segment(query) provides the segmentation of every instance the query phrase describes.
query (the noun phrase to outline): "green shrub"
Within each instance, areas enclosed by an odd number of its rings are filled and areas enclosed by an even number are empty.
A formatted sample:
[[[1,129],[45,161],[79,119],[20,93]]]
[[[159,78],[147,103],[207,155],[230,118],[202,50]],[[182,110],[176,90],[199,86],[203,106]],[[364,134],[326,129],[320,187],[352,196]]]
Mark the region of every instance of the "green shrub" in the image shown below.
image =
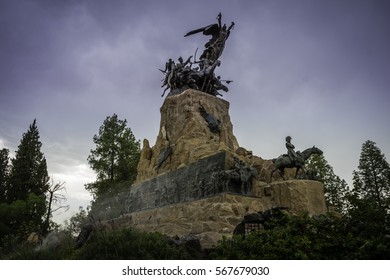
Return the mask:
[[[57,260],[72,259],[75,252],[75,246],[74,239],[69,235],[64,232],[56,233],[51,233],[59,237],[54,242],[46,243],[45,241],[40,245],[35,245],[25,242],[19,244],[15,246],[11,252],[3,257],[4,259],[19,260]]]
[[[278,259],[276,260],[301,259],[322,260],[329,259],[333,260],[342,259],[390,259],[390,237],[386,231],[370,232],[357,230],[356,220],[348,216],[343,216],[323,215],[311,218],[305,215],[297,216],[291,216],[284,214],[280,214],[264,224],[264,229],[256,232],[252,232],[245,236],[235,236],[231,239],[223,239],[215,246],[210,254],[210,258],[215,259]]]
[[[114,260],[127,259],[155,259],[159,260],[176,259],[191,259],[191,256],[187,250],[183,247],[168,244],[167,237],[159,233],[145,233],[129,228],[108,232],[96,232],[93,235],[84,246],[77,250],[74,257],[77,259],[110,259]]]

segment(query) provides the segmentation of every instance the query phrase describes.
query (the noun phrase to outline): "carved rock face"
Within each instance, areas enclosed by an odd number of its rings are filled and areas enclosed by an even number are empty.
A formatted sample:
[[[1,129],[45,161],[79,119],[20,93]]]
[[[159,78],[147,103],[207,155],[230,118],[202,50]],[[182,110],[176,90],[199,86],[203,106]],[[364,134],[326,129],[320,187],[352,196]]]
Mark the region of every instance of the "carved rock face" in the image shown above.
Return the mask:
[[[216,133],[220,133],[220,121],[214,116],[206,111],[203,106],[200,106],[199,108],[199,112],[206,122],[211,132]]]
[[[200,242],[203,248],[210,248],[218,242],[223,236],[228,237],[232,235],[236,227],[241,223],[245,216],[277,207],[287,208],[292,214],[305,213],[312,215],[317,215],[325,213],[327,209],[325,202],[323,186],[320,182],[304,180],[291,180],[277,182],[270,184],[262,184],[259,180],[254,187],[254,196],[246,196],[230,194],[222,194],[195,201],[173,204],[162,207],[131,213],[126,218],[129,225],[141,230],[150,231],[157,231],[172,236],[182,236],[190,234],[195,234],[200,238]]]
[[[161,114],[160,130],[155,144],[152,148],[152,155],[149,159],[141,157],[138,167],[137,183],[149,179],[163,173],[175,170],[180,167],[185,166],[207,156],[212,155],[220,151],[227,151],[234,152],[239,146],[237,141],[233,133],[233,129],[229,114],[229,104],[227,101],[208,94],[193,90],[187,90],[181,94],[167,97],[164,102],[160,110]],[[219,133],[216,133],[214,128],[211,130],[209,124],[201,114],[199,108],[202,108],[215,119],[219,121]],[[162,162],[159,161],[159,157],[168,147],[172,147],[172,153]],[[144,149],[150,149],[148,145]],[[160,168],[156,168],[158,163]]]

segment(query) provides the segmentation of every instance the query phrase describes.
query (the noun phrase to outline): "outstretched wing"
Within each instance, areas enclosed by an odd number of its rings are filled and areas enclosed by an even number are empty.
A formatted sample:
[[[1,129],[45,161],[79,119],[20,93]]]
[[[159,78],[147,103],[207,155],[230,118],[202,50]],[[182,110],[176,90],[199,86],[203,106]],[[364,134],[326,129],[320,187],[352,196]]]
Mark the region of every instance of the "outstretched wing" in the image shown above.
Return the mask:
[[[207,26],[203,32],[204,35],[218,35],[220,31],[220,28],[218,24],[214,24]]]
[[[219,27],[218,24],[211,24],[211,25],[193,30],[185,34],[184,37],[185,37],[202,32],[203,32],[204,35],[217,35],[219,31]]]

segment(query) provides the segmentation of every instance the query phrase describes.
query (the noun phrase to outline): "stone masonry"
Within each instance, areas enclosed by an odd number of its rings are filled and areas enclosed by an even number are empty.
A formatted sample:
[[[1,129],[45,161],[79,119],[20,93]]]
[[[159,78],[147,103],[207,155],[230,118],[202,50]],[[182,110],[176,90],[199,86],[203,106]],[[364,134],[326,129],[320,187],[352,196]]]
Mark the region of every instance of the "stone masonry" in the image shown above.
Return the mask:
[[[229,115],[229,103],[220,98],[194,90],[187,90],[180,94],[167,97],[162,106],[160,128],[155,144],[151,147],[148,140],[144,140],[136,183],[131,187],[123,208],[125,214],[114,220],[122,226],[130,226],[147,231],[157,231],[172,236],[180,236],[194,234],[198,236],[203,247],[208,248],[213,246],[224,236],[230,237],[245,215],[262,211],[275,207],[288,207],[290,214],[305,212],[311,215],[324,214],[327,210],[325,203],[323,186],[320,182],[305,180],[291,180],[294,170],[286,170],[287,181],[283,181],[278,175],[274,176],[273,183],[269,183],[270,175],[273,165],[271,160],[265,160],[240,147],[233,133],[233,127]]]

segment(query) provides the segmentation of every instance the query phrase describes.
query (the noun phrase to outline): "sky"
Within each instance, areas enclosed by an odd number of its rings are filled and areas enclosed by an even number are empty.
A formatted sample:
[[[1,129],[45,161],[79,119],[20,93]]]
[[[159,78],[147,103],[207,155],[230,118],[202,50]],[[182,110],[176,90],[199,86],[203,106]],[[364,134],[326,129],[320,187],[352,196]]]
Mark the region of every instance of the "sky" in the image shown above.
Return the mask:
[[[352,172],[357,169],[362,145],[367,140],[373,140],[388,159],[390,155],[389,107],[390,103],[390,2],[377,0],[294,0],[228,0],[224,1],[210,0],[195,1],[175,0],[162,1],[142,0],[0,0],[0,148],[8,148],[13,158],[22,136],[36,118],[50,177],[56,182],[65,182],[67,202],[71,207],[67,212],[54,216],[54,221],[61,222],[78,212],[80,206],[86,207],[92,199],[83,184],[95,181],[95,173],[88,167],[87,158],[94,145],[92,140],[105,118],[116,113],[120,119],[125,119],[138,140],[148,139],[153,146],[159,130],[163,74],[158,69],[164,69],[167,59],[189,58],[199,48],[198,55],[209,38],[201,34],[184,37],[187,32],[216,22],[217,13],[222,12],[222,22],[228,25],[234,20],[235,26],[226,43],[220,66],[214,71],[224,79],[233,80],[223,98],[230,103],[230,114],[234,133],[240,145],[265,159],[272,159],[286,152],[285,137],[290,135],[297,151],[315,145],[324,151],[324,156],[337,175],[352,185]]]

